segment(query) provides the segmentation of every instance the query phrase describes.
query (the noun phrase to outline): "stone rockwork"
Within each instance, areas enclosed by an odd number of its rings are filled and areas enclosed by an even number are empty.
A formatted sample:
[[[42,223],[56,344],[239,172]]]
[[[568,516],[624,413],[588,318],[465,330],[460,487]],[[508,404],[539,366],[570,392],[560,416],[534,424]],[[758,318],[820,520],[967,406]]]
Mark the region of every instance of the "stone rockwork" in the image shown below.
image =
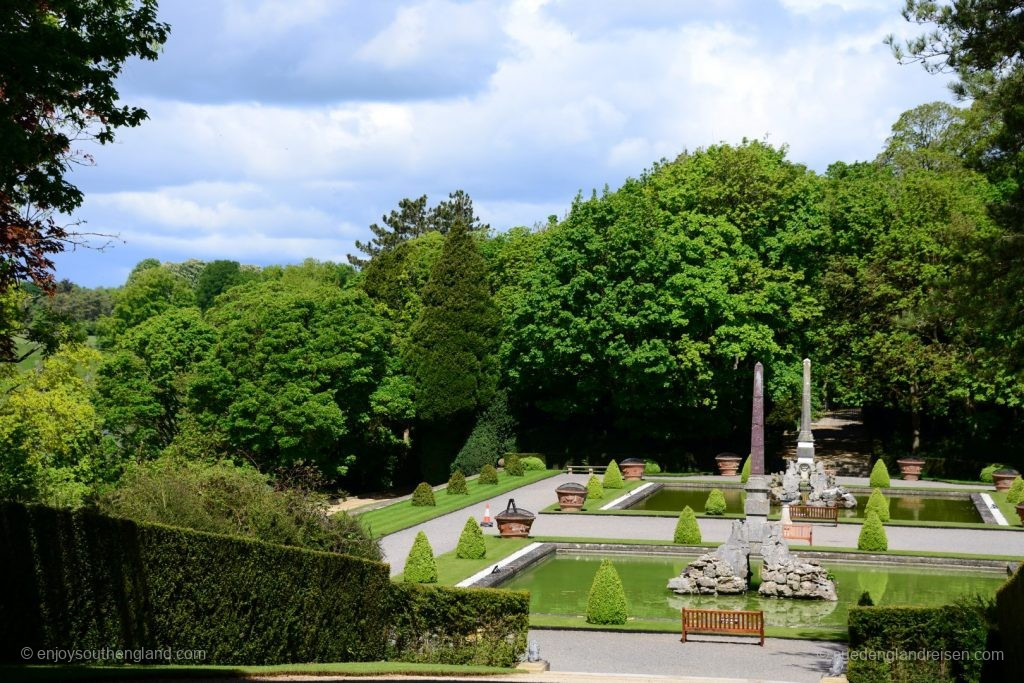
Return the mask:
[[[679,594],[738,594],[748,591],[748,576],[738,576],[729,562],[721,557],[715,551],[703,555],[684,569],[680,576],[669,580],[668,588]]]
[[[782,564],[764,564],[761,573],[762,581],[758,592],[761,596],[836,601],[837,597],[834,581],[828,578],[828,572],[815,560],[804,562],[792,557],[789,562]]]
[[[817,462],[809,477],[810,490],[807,496],[807,504],[851,508],[857,506],[856,498],[842,487],[836,484],[835,475],[825,470],[823,463]],[[773,504],[800,504],[803,498],[800,488],[801,478],[796,461],[789,461],[785,472],[773,474],[769,484],[769,494]]]

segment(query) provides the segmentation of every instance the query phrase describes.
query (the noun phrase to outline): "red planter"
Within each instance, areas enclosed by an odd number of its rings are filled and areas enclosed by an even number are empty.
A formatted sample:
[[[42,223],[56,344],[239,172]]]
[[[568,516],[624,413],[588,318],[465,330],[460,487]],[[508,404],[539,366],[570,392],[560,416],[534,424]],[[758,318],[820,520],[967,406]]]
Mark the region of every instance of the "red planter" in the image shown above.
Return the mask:
[[[922,470],[926,461],[916,458],[897,459],[897,463],[900,469],[902,479],[908,481],[918,481]]]
[[[1020,503],[1015,506],[1015,509],[1021,521],[1022,525],[1024,525],[1024,503]]]
[[[495,520],[501,537],[522,538],[527,537],[535,519],[535,515],[527,510],[516,507],[514,499],[510,499],[506,510],[496,515]]]
[[[644,477],[644,471],[645,465],[644,461],[634,458],[630,458],[622,461],[619,465],[620,471],[623,476],[624,480],[642,480]]]
[[[722,476],[735,476],[738,472],[742,459],[740,456],[730,453],[722,453],[715,458],[719,471]]]
[[[580,484],[572,482],[561,485],[556,490],[560,509],[564,511],[580,511],[585,503],[588,493],[587,488]]]
[[[993,473],[993,479],[995,486],[995,490],[998,492],[1004,492],[1009,489],[1013,481],[1020,474],[1017,471],[1008,469],[1002,469]]]

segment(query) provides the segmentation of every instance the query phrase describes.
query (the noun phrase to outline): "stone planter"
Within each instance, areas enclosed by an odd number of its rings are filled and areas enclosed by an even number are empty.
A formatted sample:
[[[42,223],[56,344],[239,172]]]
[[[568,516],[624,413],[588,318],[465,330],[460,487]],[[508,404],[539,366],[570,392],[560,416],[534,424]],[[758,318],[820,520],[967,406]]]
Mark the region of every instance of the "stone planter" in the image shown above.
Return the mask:
[[[630,458],[622,461],[619,465],[620,470],[624,480],[642,480],[644,477],[644,471],[645,465],[644,461],[634,458]]]
[[[562,485],[556,488],[556,492],[560,509],[564,511],[580,511],[584,504],[588,495],[588,491],[586,487],[577,483],[571,482]]]
[[[897,460],[902,479],[908,481],[918,481],[922,470],[926,461],[915,458],[906,458]]]
[[[496,515],[495,520],[501,537],[510,538],[526,538],[535,519],[535,515],[527,510],[516,507],[514,499],[509,499],[506,510]]]
[[[1021,521],[1021,524],[1024,525],[1024,503],[1020,503],[1015,506],[1015,509]]]
[[[715,459],[721,476],[735,476],[740,466],[742,458],[734,453],[720,453]]]
[[[993,479],[995,486],[995,490],[998,492],[1004,492],[1009,489],[1013,481],[1020,474],[1016,470],[1008,469],[1003,469],[993,472]]]

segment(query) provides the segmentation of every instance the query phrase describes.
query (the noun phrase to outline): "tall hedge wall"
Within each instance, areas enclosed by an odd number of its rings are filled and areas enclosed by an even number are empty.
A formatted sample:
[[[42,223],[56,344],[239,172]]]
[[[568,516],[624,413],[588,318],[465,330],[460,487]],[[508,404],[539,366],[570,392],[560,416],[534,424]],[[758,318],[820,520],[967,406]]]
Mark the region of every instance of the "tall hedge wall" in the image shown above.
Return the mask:
[[[1006,658],[1005,665],[1007,671],[1024,671],[1024,564],[1020,564],[1010,579],[996,593],[996,616],[1001,646]]]
[[[954,682],[975,683],[981,680],[983,653],[986,649],[988,627],[980,610],[968,604],[956,604],[932,608],[890,607],[857,607],[851,609],[848,620],[850,641],[848,675],[850,683]],[[975,659],[961,656],[963,652],[973,653]],[[933,658],[930,653],[946,653]]]
[[[205,664],[251,664],[394,659],[412,661],[512,666],[525,650],[529,607],[528,594],[503,590],[424,587],[391,583],[387,565],[362,559],[158,525],[142,524],[86,512],[71,512],[0,502],[0,662],[23,663],[21,648],[46,649],[205,649]]]

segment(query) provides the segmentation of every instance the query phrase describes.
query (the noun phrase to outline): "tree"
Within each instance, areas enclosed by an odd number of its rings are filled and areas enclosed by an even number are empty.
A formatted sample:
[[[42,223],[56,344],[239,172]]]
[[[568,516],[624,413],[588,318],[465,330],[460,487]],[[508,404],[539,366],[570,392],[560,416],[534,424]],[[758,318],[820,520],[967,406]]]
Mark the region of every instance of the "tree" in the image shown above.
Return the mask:
[[[446,493],[450,495],[468,495],[468,492],[466,479],[461,470],[456,469],[451,476],[446,489]]]
[[[486,555],[485,539],[475,518],[469,517],[460,536],[457,546],[456,553],[457,557],[463,559],[481,559]]]
[[[700,529],[694,512],[690,506],[685,506],[678,519],[674,534],[673,542],[677,544],[695,545],[701,543],[702,539]]]
[[[436,501],[433,490],[427,482],[422,482],[415,487],[410,502],[411,506],[436,506]]]
[[[110,344],[127,330],[169,309],[189,307],[195,304],[194,293],[185,280],[162,267],[146,269],[131,277],[122,290],[117,294],[109,323],[105,330],[104,344]]]
[[[76,146],[83,141],[112,142],[118,128],[138,126],[148,115],[143,109],[122,104],[114,84],[126,61],[133,57],[156,60],[170,28],[157,20],[157,0],[50,0],[46,2],[5,3],[0,11],[0,106],[0,250],[0,291],[7,291],[14,283],[28,280],[51,292],[54,285],[52,256],[80,238],[56,222],[54,214],[71,215],[83,202],[83,193],[66,178],[73,164],[91,163],[91,157]]]
[[[403,577],[405,582],[422,583],[437,583],[438,577],[437,564],[425,532],[419,531],[407,557]]]
[[[245,277],[237,261],[223,260],[217,260],[207,263],[198,276],[195,285],[196,304],[204,311],[210,307],[216,297],[230,288],[244,281]]]
[[[884,527],[877,513],[873,511],[868,513],[860,531],[858,539],[858,549],[869,551],[884,551],[888,548],[886,535]]]
[[[601,480],[595,475],[591,475],[588,480],[587,485],[587,490],[588,492],[587,497],[592,500],[599,500],[604,498],[604,489]]]
[[[620,489],[624,487],[623,479],[619,468],[615,460],[611,460],[604,474],[602,484],[605,489]]]
[[[515,432],[517,424],[515,419],[509,412],[507,391],[499,389],[494,395],[490,404],[479,416],[469,436],[452,463],[452,468],[458,468],[470,474],[476,473],[486,466],[493,466],[502,455],[514,451],[516,446]]]
[[[628,618],[628,612],[625,593],[621,580],[612,563],[608,559],[603,559],[595,575],[588,597],[586,616],[587,623],[600,624],[625,624]]]
[[[882,458],[877,459],[872,468],[869,479],[870,486],[877,489],[886,488],[891,487],[891,479],[886,464]]]

